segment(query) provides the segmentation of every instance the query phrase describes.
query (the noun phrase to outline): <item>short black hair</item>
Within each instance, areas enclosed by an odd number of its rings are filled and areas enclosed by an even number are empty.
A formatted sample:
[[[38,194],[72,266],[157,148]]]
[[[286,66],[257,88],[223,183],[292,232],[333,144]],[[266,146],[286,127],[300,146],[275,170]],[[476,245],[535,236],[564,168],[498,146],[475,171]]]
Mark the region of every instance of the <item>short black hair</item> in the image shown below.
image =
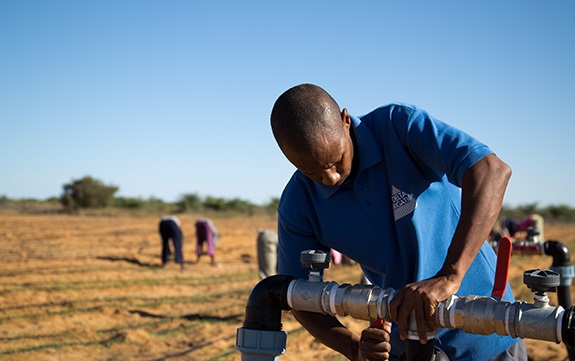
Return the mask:
[[[271,113],[271,125],[274,136],[281,149],[286,146],[299,151],[309,151],[320,134],[325,136],[332,137],[338,136],[340,131],[341,113],[337,102],[321,87],[311,84],[300,84],[285,91],[276,101]]]

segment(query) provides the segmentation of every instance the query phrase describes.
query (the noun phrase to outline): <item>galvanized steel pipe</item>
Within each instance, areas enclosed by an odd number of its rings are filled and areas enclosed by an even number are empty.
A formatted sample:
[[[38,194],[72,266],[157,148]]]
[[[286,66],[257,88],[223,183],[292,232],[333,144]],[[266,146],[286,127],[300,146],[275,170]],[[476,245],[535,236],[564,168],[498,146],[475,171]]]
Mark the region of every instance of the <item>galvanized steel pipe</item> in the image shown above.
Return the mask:
[[[435,315],[438,326],[453,329],[460,329],[468,333],[486,335],[494,333],[515,338],[534,339],[566,344],[571,347],[575,347],[575,339],[570,336],[564,337],[564,335],[572,335],[574,320],[565,320],[573,317],[573,310],[567,313],[561,306],[553,307],[548,304],[548,299],[539,299],[533,304],[522,302],[499,301],[491,297],[473,296],[458,297],[452,296],[435,307]],[[372,320],[382,319],[392,321],[389,310],[389,304],[396,291],[392,289],[385,289],[372,285],[353,285],[345,284],[339,285],[335,282],[312,282],[300,279],[290,281],[287,291],[287,300],[289,307],[298,310],[328,314],[334,316],[350,316],[357,319]],[[408,328],[416,330],[413,320]],[[416,338],[417,334],[413,331],[412,336]]]

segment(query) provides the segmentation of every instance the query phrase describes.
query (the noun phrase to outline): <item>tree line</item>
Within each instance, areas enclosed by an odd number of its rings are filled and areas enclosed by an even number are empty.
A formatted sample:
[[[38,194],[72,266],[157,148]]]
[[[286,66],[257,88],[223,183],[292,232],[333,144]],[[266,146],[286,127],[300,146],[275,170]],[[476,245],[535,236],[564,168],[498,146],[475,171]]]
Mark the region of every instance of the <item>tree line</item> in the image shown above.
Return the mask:
[[[171,212],[177,213],[194,212],[222,212],[247,214],[264,213],[274,214],[280,198],[271,198],[269,202],[263,205],[258,205],[246,200],[235,198],[229,199],[210,196],[201,196],[196,193],[182,194],[176,202],[166,202],[159,198],[151,197],[147,199],[136,197],[120,197],[115,195],[119,187],[112,185],[107,185],[100,180],[89,176],[81,177],[63,185],[62,195],[42,201],[32,199],[12,200],[0,194],[0,206],[20,204],[24,208],[31,208],[33,203],[59,203],[63,211],[71,213],[86,209],[115,208],[134,210]]]
[[[19,204],[21,209],[27,205],[31,207],[35,204],[45,202],[53,204],[57,203],[61,205],[63,212],[76,212],[83,209],[112,208],[135,210],[182,213],[191,212],[207,212],[236,213],[250,215],[257,213],[275,214],[280,198],[271,198],[268,203],[260,205],[238,198],[229,199],[210,196],[201,196],[196,193],[190,193],[182,194],[175,203],[166,202],[159,198],[151,197],[147,199],[130,197],[119,197],[115,196],[119,188],[113,185],[106,185],[101,181],[90,176],[86,176],[72,181],[63,185],[62,195],[42,201],[32,199],[12,200],[0,194],[0,209],[10,205]],[[536,203],[532,203],[513,207],[503,205],[501,214],[509,217],[522,218],[532,214],[538,214],[551,221],[570,222],[575,221],[575,208],[565,205],[550,205],[543,208]]]

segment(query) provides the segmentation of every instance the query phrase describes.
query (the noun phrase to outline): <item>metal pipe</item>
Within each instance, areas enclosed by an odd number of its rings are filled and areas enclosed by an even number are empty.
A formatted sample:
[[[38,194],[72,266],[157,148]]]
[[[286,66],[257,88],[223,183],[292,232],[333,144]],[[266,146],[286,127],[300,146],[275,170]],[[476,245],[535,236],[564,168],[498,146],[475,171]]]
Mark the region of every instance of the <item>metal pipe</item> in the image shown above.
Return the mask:
[[[567,311],[561,306],[555,307],[549,306],[548,299],[539,297],[534,303],[499,301],[491,297],[473,296],[458,297],[452,296],[438,305],[435,310],[436,321],[439,326],[454,329],[460,329],[469,333],[487,335],[494,333],[527,339],[534,339],[566,344],[571,347],[575,347],[575,339],[569,336],[575,326],[573,309]],[[389,304],[396,291],[392,289],[383,289],[373,285],[339,285],[334,282],[313,282],[297,279],[291,282],[288,288],[287,301],[290,307],[294,309],[341,316],[350,316],[354,318],[373,321],[379,319],[392,321],[389,310]],[[410,339],[418,339],[415,325],[412,321],[408,328],[412,331],[408,337]],[[428,338],[434,338],[434,332],[428,332]]]
[[[454,329],[460,329],[466,332],[474,334],[488,335],[493,333],[526,339],[535,339],[560,343],[564,341],[561,333],[564,311],[562,307],[541,306],[519,302],[498,301],[492,298],[473,296],[460,297],[452,296],[446,301],[440,303],[436,309],[436,319],[438,326]]]
[[[570,253],[568,247],[559,241],[549,240],[544,242],[524,241],[518,241],[513,244],[513,252],[523,255],[539,254],[540,255],[545,254],[552,257],[552,264],[551,269],[560,275],[560,283],[557,287],[557,297],[559,305],[568,310],[572,305],[571,295],[570,291],[572,280],[575,275],[575,270],[570,258]],[[568,359],[571,361],[575,361],[575,350],[567,345]]]
[[[320,270],[327,267],[329,262],[325,255],[310,251],[302,255],[302,264],[311,270],[309,280],[298,279],[288,276],[277,275],[264,279],[254,287],[248,299],[244,324],[236,333],[236,346],[242,353],[242,361],[262,361],[275,360],[285,352],[287,333],[281,330],[281,311],[290,309],[327,314],[334,316],[350,316],[354,318],[372,321],[381,320],[392,321],[389,306],[396,292],[392,288],[384,289],[374,285],[353,285],[321,281]],[[554,269],[565,270],[571,267],[571,273],[533,270],[524,273],[524,283],[536,293],[534,303],[500,301],[497,297],[471,296],[453,296],[438,304],[435,310],[436,323],[440,327],[463,330],[468,333],[486,335],[495,333],[499,335],[564,343],[567,347],[572,361],[575,344],[575,307],[551,307],[546,292],[561,284],[558,277],[569,279],[569,287],[573,272],[568,253],[556,242],[545,246],[547,254],[554,254]],[[408,339],[420,346],[414,314],[409,317]],[[430,353],[434,349],[411,348],[413,355],[426,355],[425,358],[434,359]],[[427,331],[428,340],[435,338],[435,332]]]

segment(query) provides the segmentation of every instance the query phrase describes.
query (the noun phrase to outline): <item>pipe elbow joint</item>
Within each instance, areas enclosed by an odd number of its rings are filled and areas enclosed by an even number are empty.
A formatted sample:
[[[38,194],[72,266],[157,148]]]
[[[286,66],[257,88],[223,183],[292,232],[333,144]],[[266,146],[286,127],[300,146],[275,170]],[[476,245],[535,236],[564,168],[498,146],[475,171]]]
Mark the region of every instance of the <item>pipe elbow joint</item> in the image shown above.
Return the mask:
[[[553,260],[553,266],[568,266],[572,264],[570,258],[570,253],[568,247],[564,244],[558,241],[549,240],[544,243],[544,251],[546,255],[552,256]]]
[[[287,290],[291,281],[295,278],[291,276],[281,275],[274,275],[261,280],[252,290],[248,298],[245,316],[244,327],[248,329],[278,331],[282,329],[281,318],[281,311],[290,309],[287,300]]]

